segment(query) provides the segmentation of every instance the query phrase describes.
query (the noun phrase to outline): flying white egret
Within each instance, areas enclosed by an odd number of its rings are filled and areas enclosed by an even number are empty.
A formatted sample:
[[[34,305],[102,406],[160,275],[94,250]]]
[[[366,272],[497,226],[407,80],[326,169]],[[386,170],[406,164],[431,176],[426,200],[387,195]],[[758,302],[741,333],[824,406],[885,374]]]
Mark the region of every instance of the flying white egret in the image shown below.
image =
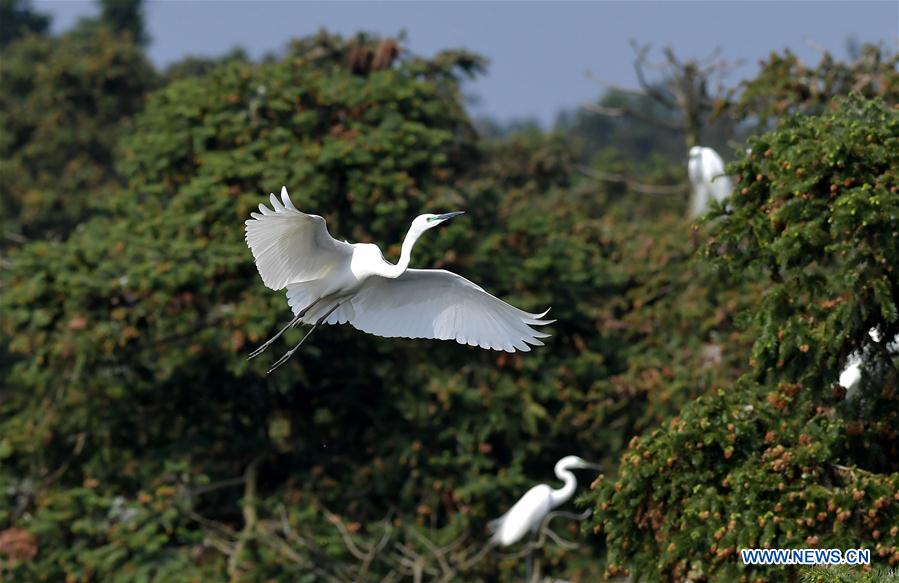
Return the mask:
[[[732,180],[725,173],[725,163],[715,150],[706,147],[694,146],[689,150],[688,175],[692,186],[691,217],[695,218],[707,212],[712,198],[720,202],[730,196],[733,190]]]
[[[314,325],[302,340],[271,367],[269,372],[286,362],[318,325],[348,323],[362,331],[379,336],[454,340],[461,344],[510,352],[530,350],[530,345],[540,346],[547,335],[531,328],[555,321],[542,319],[549,310],[538,315],[522,311],[495,297],[465,278],[445,270],[408,268],[413,246],[425,231],[463,213],[423,214],[414,219],[403,242],[399,261],[395,265],[386,261],[375,244],[342,242],[330,237],[323,217],[300,212],[291,202],[287,190],[283,186],[280,200],[272,193],[270,199],[273,210],[262,204],[246,223],[246,241],[253,254],[264,284],[274,290],[286,289],[288,302],[295,317],[272,338],[250,354],[250,358],[259,355],[289,328],[303,323]]]
[[[554,468],[555,475],[565,484],[556,490],[545,484],[536,485],[526,492],[505,514],[489,523],[488,528],[492,533],[491,542],[507,547],[517,542],[527,533],[535,533],[548,513],[554,508],[568,501],[573,495],[577,486],[577,481],[571,469],[601,469],[600,465],[588,462],[577,456],[572,455],[563,458],[557,462]]]

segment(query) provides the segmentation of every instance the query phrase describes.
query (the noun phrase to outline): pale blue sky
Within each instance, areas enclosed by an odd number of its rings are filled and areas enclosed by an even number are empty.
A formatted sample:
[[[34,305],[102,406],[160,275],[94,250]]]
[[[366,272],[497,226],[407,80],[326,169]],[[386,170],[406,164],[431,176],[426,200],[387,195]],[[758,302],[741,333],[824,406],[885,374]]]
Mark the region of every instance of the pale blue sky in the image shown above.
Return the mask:
[[[844,56],[847,39],[885,42],[895,49],[899,38],[899,2],[740,1],[524,2],[481,2],[465,1],[423,2],[328,2],[220,0],[171,0],[150,2],[147,7],[148,29],[153,41],[148,50],[153,61],[162,66],[189,54],[213,57],[239,44],[255,57],[283,48],[290,38],[307,35],[322,27],[347,35],[363,30],[391,36],[405,29],[411,51],[428,56],[442,49],[461,47],[481,53],[491,60],[487,75],[468,85],[467,91],[480,98],[472,113],[489,115],[503,121],[534,117],[547,124],[553,121],[557,112],[595,99],[602,89],[585,75],[587,71],[619,85],[635,87],[629,39],[652,43],[656,47],[672,46],[680,57],[704,57],[720,46],[726,59],[742,59],[746,63],[729,78],[732,83],[757,71],[758,61],[773,51],[789,47],[809,63],[819,58],[810,41]],[[93,3],[79,0],[37,0],[34,7],[54,15],[54,31],[64,30],[82,16],[95,14]]]

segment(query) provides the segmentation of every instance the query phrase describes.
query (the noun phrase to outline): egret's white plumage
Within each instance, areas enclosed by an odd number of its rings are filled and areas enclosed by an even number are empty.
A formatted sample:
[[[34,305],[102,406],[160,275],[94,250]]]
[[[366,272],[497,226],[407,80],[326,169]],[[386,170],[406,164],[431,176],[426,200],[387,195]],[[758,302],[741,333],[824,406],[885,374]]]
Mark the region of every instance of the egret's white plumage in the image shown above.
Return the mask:
[[[711,148],[695,146],[690,149],[688,165],[688,175],[692,186],[691,217],[698,217],[709,210],[710,201],[714,199],[720,202],[730,196],[733,190],[732,180],[725,173],[725,165],[723,159]]]
[[[848,357],[846,365],[839,376],[838,383],[842,386],[847,389],[847,398],[851,398],[857,394],[864,364],[864,359],[861,353],[854,352]],[[893,341],[887,344],[886,349],[889,353],[895,355],[899,354],[899,335]],[[874,342],[880,342],[880,334],[876,329],[872,328],[868,333],[871,338]]]
[[[271,210],[262,203],[246,222],[246,241],[253,254],[264,284],[274,290],[286,289],[288,302],[296,316],[290,324],[250,356],[258,355],[289,327],[301,323],[319,325],[348,323],[362,331],[381,336],[451,340],[483,348],[508,351],[529,351],[531,346],[543,345],[539,339],[549,336],[530,327],[548,324],[553,321],[543,319],[546,313],[534,314],[520,310],[493,296],[471,281],[443,269],[408,269],[412,248],[424,232],[461,213],[424,214],[413,221],[403,243],[400,259],[395,265],[386,261],[376,245],[336,241],[329,233],[323,218],[296,210],[284,186],[280,202],[274,194],[270,194]]]
[[[861,357],[857,354],[853,353],[849,358],[846,366],[839,376],[839,384],[848,390],[856,390],[856,384],[860,381],[861,375]]]
[[[557,462],[554,469],[555,475],[564,482],[562,488],[554,489],[545,484],[536,485],[526,492],[505,514],[489,523],[488,528],[493,533],[491,539],[493,543],[506,546],[516,543],[528,533],[536,532],[543,520],[552,509],[564,503],[572,497],[577,486],[577,481],[571,470],[588,468],[599,469],[598,465],[587,462],[576,456],[566,456]]]

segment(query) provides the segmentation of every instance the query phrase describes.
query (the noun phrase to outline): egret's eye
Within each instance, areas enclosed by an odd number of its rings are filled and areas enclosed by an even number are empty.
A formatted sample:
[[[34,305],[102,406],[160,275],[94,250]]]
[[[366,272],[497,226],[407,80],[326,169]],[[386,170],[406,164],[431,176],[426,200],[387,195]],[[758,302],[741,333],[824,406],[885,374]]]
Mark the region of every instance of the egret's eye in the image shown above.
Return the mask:
[[[425,220],[427,220],[427,222],[432,222],[436,220],[437,220],[438,217],[429,217]]]

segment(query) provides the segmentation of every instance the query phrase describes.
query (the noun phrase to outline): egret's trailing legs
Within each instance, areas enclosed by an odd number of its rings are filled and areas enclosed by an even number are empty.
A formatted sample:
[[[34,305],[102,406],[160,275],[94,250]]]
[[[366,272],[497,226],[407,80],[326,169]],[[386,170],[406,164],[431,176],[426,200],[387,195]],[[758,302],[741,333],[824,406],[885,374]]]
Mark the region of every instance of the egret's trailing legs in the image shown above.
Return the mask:
[[[298,324],[303,316],[320,300],[317,299],[301,311],[283,328],[274,336],[252,352],[248,357],[249,361],[263,352],[288,329]]]
[[[532,530],[528,543],[528,551],[526,561],[526,583],[531,583],[532,579],[535,547],[539,528]]]
[[[278,338],[288,329],[297,323],[298,323],[302,316],[298,315],[293,319],[274,336],[268,340],[266,342],[249,354],[248,359],[249,361],[263,352]]]
[[[338,302],[314,324],[299,343],[295,347],[284,354],[279,360],[274,363],[267,373],[268,375],[289,359],[293,354],[305,341],[319,325],[323,324],[326,319],[340,306],[342,302]]]

